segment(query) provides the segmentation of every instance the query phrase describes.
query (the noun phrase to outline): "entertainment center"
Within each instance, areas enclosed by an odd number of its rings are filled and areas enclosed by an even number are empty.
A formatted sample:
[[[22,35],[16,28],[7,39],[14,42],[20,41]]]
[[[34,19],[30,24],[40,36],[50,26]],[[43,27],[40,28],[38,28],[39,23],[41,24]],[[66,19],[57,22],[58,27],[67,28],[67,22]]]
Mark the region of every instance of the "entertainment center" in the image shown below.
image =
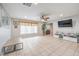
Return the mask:
[[[78,37],[76,33],[65,33],[61,32],[63,33],[56,33],[54,36],[54,37],[59,38],[66,40],[69,40],[70,41],[79,43],[79,37],[78,39],[79,35]]]
[[[54,37],[59,38],[66,40],[69,40],[70,41],[79,43],[79,34],[75,32],[71,31],[72,32],[68,32],[64,31],[63,33],[63,28],[66,29],[68,29],[74,27],[73,24],[73,23],[72,19],[70,19],[66,20],[58,21],[58,28],[62,30],[61,31],[59,30],[55,32]]]

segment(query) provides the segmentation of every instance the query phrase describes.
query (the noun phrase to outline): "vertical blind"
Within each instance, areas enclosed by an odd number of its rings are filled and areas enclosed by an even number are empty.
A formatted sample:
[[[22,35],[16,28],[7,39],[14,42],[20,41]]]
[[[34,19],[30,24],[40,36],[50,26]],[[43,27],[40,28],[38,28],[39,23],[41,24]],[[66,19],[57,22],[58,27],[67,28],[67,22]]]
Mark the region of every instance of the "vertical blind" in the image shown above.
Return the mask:
[[[20,23],[20,34],[26,34],[37,33],[37,24],[33,23]]]

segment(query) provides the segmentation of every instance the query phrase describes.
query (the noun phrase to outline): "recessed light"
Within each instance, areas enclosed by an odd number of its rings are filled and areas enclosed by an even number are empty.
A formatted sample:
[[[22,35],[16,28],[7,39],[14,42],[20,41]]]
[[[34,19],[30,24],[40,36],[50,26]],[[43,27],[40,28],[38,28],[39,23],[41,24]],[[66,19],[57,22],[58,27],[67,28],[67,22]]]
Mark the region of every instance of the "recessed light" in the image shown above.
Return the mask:
[[[34,3],[36,5],[39,3]]]
[[[62,15],[64,14],[60,14],[60,17],[64,16]]]
[[[23,17],[26,18],[27,18],[27,16]]]

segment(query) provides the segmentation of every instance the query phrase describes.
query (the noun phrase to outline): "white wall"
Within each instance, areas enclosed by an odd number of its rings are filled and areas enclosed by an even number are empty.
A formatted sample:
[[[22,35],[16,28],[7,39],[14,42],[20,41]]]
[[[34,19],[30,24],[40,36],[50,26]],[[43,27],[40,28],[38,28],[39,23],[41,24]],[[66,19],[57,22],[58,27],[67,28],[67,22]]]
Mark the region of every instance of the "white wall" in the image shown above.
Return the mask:
[[[13,22],[13,21],[17,21],[19,19],[11,19],[11,38],[15,38],[20,36],[20,24],[19,26],[18,24],[16,29],[15,26]]]
[[[53,33],[54,35],[57,31],[67,33],[74,33],[79,32],[79,15],[76,16],[68,17],[54,21],[53,22]],[[73,25],[73,27],[58,27],[58,21],[61,20],[67,20],[68,19],[72,19]]]
[[[7,25],[4,26],[2,22],[2,17],[4,16],[5,17],[9,14],[6,14],[6,10],[5,12],[4,8],[2,8],[1,4],[0,7],[0,26],[1,24],[0,29],[0,53],[1,55],[1,50],[4,43],[9,39],[10,39],[11,35],[9,34],[11,34],[10,25],[9,25],[5,26]],[[8,20],[10,20],[9,18]]]

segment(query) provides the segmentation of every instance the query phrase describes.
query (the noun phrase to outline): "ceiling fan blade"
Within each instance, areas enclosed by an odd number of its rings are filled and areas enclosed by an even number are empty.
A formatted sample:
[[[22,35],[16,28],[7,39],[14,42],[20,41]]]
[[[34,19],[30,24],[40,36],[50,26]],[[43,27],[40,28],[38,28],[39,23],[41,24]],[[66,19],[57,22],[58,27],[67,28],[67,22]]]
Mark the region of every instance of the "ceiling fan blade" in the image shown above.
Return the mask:
[[[30,7],[31,7],[32,3],[23,3],[23,5]]]

